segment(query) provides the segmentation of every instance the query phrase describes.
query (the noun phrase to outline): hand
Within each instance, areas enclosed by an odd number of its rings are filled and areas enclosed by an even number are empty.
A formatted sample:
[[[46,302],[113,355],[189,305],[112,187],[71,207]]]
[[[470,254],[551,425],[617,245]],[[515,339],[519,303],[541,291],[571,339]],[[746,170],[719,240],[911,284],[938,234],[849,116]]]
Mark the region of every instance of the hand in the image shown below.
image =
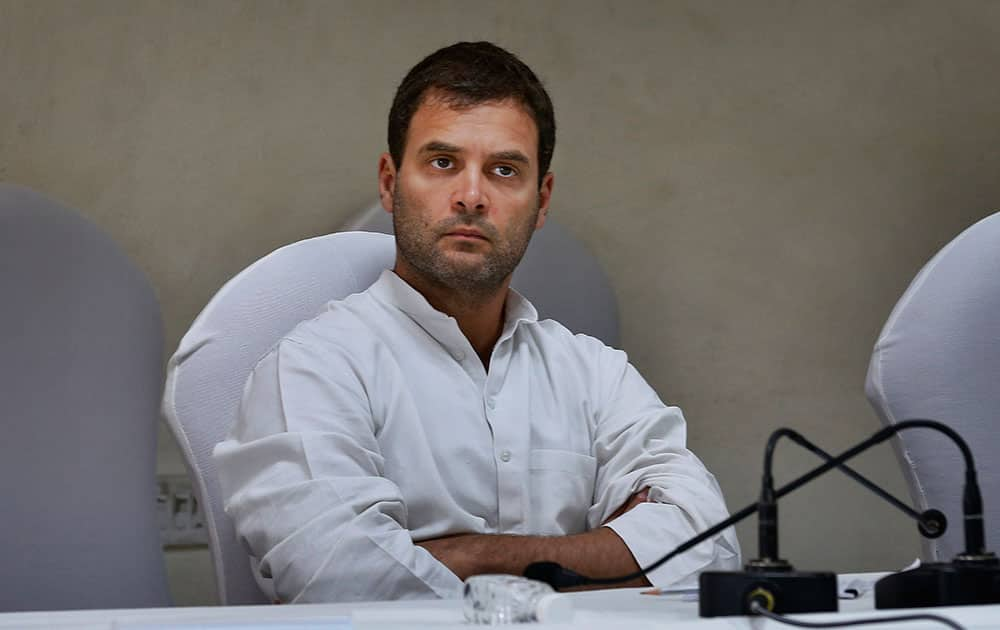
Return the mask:
[[[622,515],[641,503],[648,502],[649,487],[645,487],[632,495],[603,522],[602,525],[606,524]]]

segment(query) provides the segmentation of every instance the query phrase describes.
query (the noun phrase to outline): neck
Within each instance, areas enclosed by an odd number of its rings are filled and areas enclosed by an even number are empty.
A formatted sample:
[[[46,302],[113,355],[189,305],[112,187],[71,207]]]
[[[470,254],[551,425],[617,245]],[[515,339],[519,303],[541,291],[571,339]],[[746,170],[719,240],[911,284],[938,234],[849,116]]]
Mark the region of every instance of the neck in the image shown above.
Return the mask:
[[[504,310],[511,277],[506,278],[496,290],[479,294],[458,291],[452,288],[431,282],[421,276],[411,273],[397,261],[393,271],[402,279],[424,296],[432,307],[441,312],[455,318],[461,331],[469,341],[484,365],[488,369],[492,351],[503,329],[504,319]]]

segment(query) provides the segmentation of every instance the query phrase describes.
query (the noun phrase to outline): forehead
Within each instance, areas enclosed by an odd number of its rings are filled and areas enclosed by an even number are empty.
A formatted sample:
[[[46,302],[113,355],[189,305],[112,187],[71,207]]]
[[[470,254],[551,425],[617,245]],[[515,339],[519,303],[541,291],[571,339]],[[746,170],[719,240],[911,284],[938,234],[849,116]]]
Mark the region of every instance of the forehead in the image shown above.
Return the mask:
[[[454,145],[466,150],[482,149],[490,152],[518,150],[534,160],[537,154],[538,130],[533,119],[523,105],[514,101],[497,101],[465,106],[455,106],[438,98],[431,97],[424,100],[412,117],[407,133],[406,153],[420,151],[425,144],[436,141]]]

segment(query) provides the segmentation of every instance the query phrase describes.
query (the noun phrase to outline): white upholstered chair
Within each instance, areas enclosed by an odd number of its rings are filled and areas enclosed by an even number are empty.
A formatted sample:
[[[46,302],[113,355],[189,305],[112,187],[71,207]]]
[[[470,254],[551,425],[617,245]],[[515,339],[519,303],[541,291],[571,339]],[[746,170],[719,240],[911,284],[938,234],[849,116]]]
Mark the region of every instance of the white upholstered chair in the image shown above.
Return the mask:
[[[183,339],[169,363],[162,410],[185,456],[206,520],[218,591],[222,604],[262,603],[267,601],[253,577],[247,551],[224,512],[212,451],[236,419],[243,388],[251,369],[278,339],[300,322],[317,314],[326,302],[367,289],[395,259],[394,237],[384,233],[349,231],[313,238],[283,247],[261,259],[227,282],[205,307]],[[512,284],[536,304],[541,316],[553,317],[576,331],[589,333],[613,345],[618,343],[617,308],[609,282],[594,258],[565,230],[550,221],[534,238]],[[349,225],[349,229],[391,230],[391,223],[382,209],[373,209]]]
[[[975,458],[983,495],[987,548],[995,552],[1000,544],[1000,213],[985,218],[961,233],[932,258],[916,276],[894,308],[875,345],[868,372],[865,392],[885,425],[916,417],[941,421],[955,429],[968,442]],[[924,541],[924,560],[949,561],[964,548],[961,494],[964,467],[959,451],[944,436],[932,431],[908,430],[893,442],[913,499],[918,509],[937,508],[948,516],[949,529],[940,539]]]
[[[224,512],[212,451],[235,421],[244,384],[254,365],[280,337],[302,321],[318,314],[325,303],[367,289],[394,260],[393,238],[379,234],[347,232],[313,238],[285,246],[255,262],[226,283],[209,302],[183,338],[169,363],[162,411],[184,455],[205,517],[219,598],[223,605],[264,603],[268,601],[253,579],[247,549],[237,538],[232,523]]]

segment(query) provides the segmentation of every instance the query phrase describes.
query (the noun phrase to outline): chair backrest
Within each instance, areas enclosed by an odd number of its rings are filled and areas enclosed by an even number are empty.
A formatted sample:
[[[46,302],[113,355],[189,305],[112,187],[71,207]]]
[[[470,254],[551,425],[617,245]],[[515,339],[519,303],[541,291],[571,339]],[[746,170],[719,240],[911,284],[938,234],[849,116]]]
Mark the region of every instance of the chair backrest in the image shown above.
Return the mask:
[[[262,258],[229,280],[208,303],[181,341],[168,366],[162,411],[185,457],[205,517],[219,598],[223,605],[267,603],[252,574],[247,548],[236,536],[232,522],[224,512],[212,451],[236,420],[244,385],[254,365],[281,337],[299,323],[316,315],[326,303],[366,289],[393,263],[395,251],[393,238],[380,234],[349,232],[316,237],[285,246]]]
[[[26,189],[0,183],[0,405],[3,438],[0,442],[0,499],[3,505],[0,533],[3,567],[0,579],[0,611],[146,607],[170,605],[156,516],[156,449],[157,409],[162,383],[162,326],[159,306],[148,281],[106,234],[76,213]]]
[[[211,454],[236,419],[244,385],[254,365],[280,337],[302,321],[316,315],[327,302],[367,289],[385,269],[392,267],[395,255],[394,238],[386,234],[366,232],[341,232],[290,244],[264,257],[231,279],[209,302],[180,343],[179,348],[169,362],[163,412],[185,456],[206,520],[220,600],[224,605],[267,602],[252,574],[247,548],[237,538],[232,524],[223,509],[216,470]],[[535,237],[514,279],[514,286],[540,307],[539,311],[566,324],[569,328],[595,335],[612,345],[618,341],[617,307],[609,283],[595,260],[566,232],[549,222]],[[555,245],[547,248],[546,242],[554,237]],[[550,231],[557,236],[541,238]]]
[[[995,550],[1000,539],[1000,388],[1000,212],[981,220],[956,237],[924,266],[894,308],[875,345],[868,372],[865,393],[885,424],[892,424],[906,419],[921,418],[938,420],[954,428],[969,444],[975,458],[984,500],[988,547]],[[964,466],[958,449],[944,436],[932,431],[910,430],[902,433],[894,445],[913,499],[920,509],[935,508],[945,512],[950,527],[942,538],[923,542],[926,560],[950,560],[964,548],[961,496]]]

